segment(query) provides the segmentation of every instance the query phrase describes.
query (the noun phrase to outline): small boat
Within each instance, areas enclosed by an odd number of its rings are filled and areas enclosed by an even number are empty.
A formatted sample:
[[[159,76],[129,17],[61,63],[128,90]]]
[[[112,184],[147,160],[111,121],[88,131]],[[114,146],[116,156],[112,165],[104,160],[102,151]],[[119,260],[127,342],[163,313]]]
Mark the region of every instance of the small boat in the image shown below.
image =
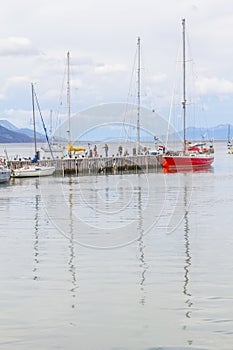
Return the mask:
[[[182,103],[183,111],[183,150],[176,152],[171,151],[166,153],[162,156],[160,160],[161,164],[164,168],[183,168],[187,169],[189,167],[194,168],[198,168],[209,167],[213,163],[214,159],[214,150],[212,142],[208,148],[205,142],[197,145],[192,145],[186,138],[186,103],[185,78],[186,74],[185,69],[186,62],[185,51],[185,19],[182,20],[183,32],[183,99]]]
[[[233,154],[233,148],[231,136],[231,127],[229,123],[228,128],[228,133],[227,144],[228,152],[229,154]]]
[[[11,174],[11,170],[7,168],[4,164],[0,163],[0,183],[4,183],[9,181]]]
[[[39,156],[39,151],[37,150],[36,133],[35,113],[34,100],[36,96],[37,105],[38,105],[38,101],[35,93],[33,84],[31,84],[32,92],[32,99],[33,115],[34,135],[34,139],[35,155],[32,161],[33,165],[27,165],[17,169],[12,169],[11,173],[11,177],[15,178],[28,177],[36,177],[47,176],[52,175],[55,171],[55,166],[42,166],[38,164]],[[41,117],[45,131],[46,134],[46,128],[45,128],[43,120],[41,115]],[[50,148],[50,144],[47,135],[47,133],[46,136]],[[53,153],[51,152],[53,160],[54,160]]]
[[[47,166],[29,165],[21,168],[12,170],[12,172],[11,176],[14,178],[33,177],[37,177],[48,176],[53,175],[53,174],[55,171],[55,167],[53,166]]]

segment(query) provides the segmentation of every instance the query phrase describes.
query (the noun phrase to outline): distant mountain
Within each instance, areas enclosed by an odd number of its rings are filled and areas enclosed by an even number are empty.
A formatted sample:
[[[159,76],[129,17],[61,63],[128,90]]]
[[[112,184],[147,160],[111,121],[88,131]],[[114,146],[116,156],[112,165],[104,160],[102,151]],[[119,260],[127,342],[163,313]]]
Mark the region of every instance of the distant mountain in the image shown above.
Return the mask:
[[[22,133],[13,131],[6,128],[1,125],[0,126],[0,143],[22,143],[31,142],[34,140],[30,137]]]
[[[0,143],[14,143],[33,142],[34,138],[34,134],[33,130],[26,128],[18,128],[7,120],[0,120]],[[204,128],[188,127],[186,130],[186,138],[190,140],[200,140],[204,139],[209,140],[211,139],[216,140],[227,140],[228,134],[229,124],[221,124],[211,128]],[[182,139],[184,132],[180,131],[175,134],[170,135],[171,139]],[[46,142],[45,134],[37,133],[37,142]],[[229,129],[232,130],[230,137],[231,138],[233,137],[233,127],[231,124]],[[56,137],[57,140],[63,141],[66,139]],[[118,132],[116,135],[116,139],[120,138]],[[105,132],[108,136],[108,129],[106,128]],[[145,141],[148,136],[145,135]],[[111,136],[113,132],[111,129]],[[165,135],[163,139],[166,139]],[[100,136],[103,137],[103,135]],[[144,137],[141,138],[144,139]]]
[[[0,120],[0,143],[20,143],[33,142],[34,140],[34,131],[30,129],[26,128],[18,128],[13,124],[6,120]],[[37,141],[40,142],[45,142],[46,140],[45,135],[42,134],[37,132],[36,134],[37,136]]]
[[[228,125],[230,124],[222,124],[212,128],[200,128],[190,127],[186,129],[186,138],[192,140],[200,140],[204,139],[209,140],[211,139],[216,140],[226,140],[228,135]],[[182,130],[181,132],[180,130],[179,135],[182,139],[183,134]],[[233,132],[233,128],[231,126],[232,130]],[[233,137],[233,134],[230,136]]]
[[[19,132],[24,134],[32,138],[34,138],[34,131],[28,128],[22,128],[18,129]],[[36,137],[38,142],[45,142],[45,135],[44,135],[40,133],[36,132]]]
[[[8,121],[6,120],[0,120],[0,125],[7,129],[12,131],[16,131],[17,133],[18,129],[15,125],[14,125]]]

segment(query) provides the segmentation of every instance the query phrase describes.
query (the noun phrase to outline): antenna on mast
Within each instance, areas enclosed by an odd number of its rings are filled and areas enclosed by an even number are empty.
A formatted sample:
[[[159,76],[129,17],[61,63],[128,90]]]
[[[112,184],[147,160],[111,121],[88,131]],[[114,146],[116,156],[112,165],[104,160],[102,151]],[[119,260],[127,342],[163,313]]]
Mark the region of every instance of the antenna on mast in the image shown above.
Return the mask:
[[[70,110],[70,55],[68,50],[67,55],[67,96],[68,114],[68,132],[67,130],[68,136],[68,152],[70,157],[71,157],[70,144],[71,144],[70,131],[70,119],[71,115]]]
[[[185,45],[185,19],[182,19],[183,32],[182,36],[183,34],[183,99],[182,103],[183,109],[183,134],[184,152],[185,154],[186,148],[186,64]]]
[[[31,83],[32,99],[32,108],[33,118],[33,122],[34,138],[34,142],[35,154],[36,158],[38,154],[37,151],[37,146],[36,133],[36,129],[35,112],[35,96],[34,87],[33,83]]]
[[[140,63],[141,59],[140,54],[140,37],[138,37],[137,45],[138,53],[138,68],[137,75],[138,89],[137,98],[138,102],[137,109],[137,155],[141,154],[140,153],[140,72]]]

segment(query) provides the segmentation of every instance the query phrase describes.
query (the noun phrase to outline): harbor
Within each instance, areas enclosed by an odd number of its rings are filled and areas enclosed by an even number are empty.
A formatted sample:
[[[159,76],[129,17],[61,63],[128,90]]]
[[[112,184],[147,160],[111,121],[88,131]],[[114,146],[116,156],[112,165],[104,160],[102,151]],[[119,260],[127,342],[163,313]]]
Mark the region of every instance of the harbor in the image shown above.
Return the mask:
[[[233,246],[231,214],[233,201],[233,129],[232,106],[233,80],[231,61],[230,29],[233,24],[229,2],[173,1],[162,2],[102,1],[38,2],[36,8],[24,0],[8,2],[2,7],[0,118],[0,209],[1,221],[0,240],[0,306],[0,348],[6,350],[205,350],[232,350],[233,330],[232,284]]]

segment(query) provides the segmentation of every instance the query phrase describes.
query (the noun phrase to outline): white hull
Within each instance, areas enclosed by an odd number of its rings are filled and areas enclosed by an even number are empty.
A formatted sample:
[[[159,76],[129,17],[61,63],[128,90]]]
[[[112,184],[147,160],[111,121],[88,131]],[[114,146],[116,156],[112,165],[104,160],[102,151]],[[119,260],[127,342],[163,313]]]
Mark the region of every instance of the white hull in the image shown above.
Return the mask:
[[[25,166],[25,167],[13,170],[11,176],[15,178],[26,177],[35,177],[48,176],[52,175],[55,171],[55,167],[53,166],[48,167],[46,166]]]
[[[0,183],[8,182],[10,178],[11,173],[10,169],[7,169],[1,166],[0,169]]]

